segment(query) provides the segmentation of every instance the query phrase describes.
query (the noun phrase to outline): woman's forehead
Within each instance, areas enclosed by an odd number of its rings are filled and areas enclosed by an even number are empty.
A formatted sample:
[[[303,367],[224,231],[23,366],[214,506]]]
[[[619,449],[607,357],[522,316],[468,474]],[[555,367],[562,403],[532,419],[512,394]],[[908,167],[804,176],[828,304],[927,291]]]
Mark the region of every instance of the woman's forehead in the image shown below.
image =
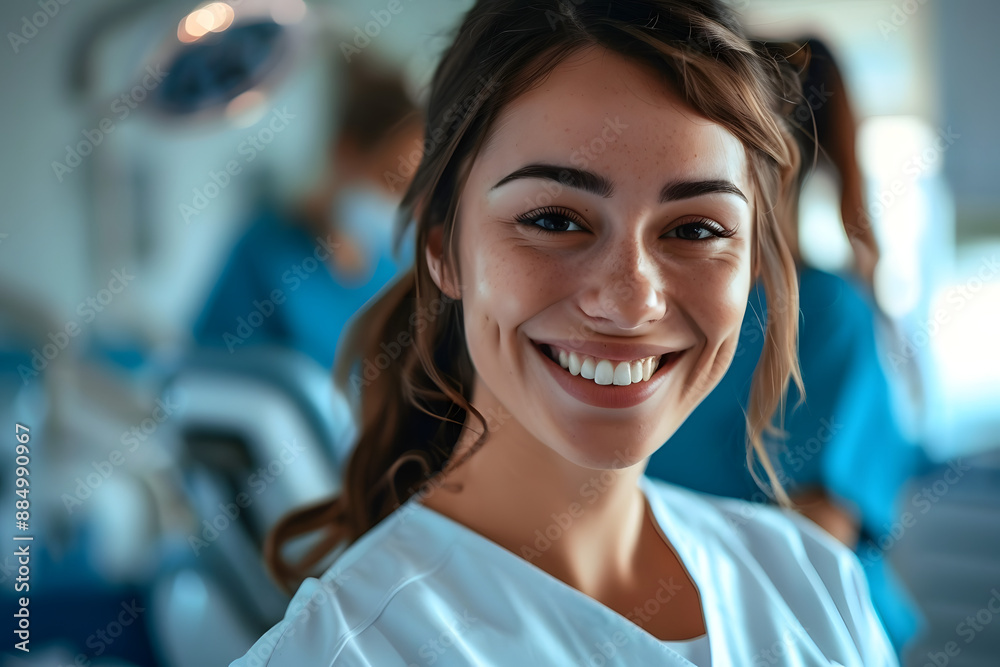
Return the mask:
[[[525,163],[544,163],[618,172],[621,178],[647,180],[655,175],[657,180],[682,178],[726,179],[748,189],[746,152],[741,142],[722,126],[701,116],[681,99],[671,85],[650,68],[598,46],[570,54],[529,90],[510,102],[497,119],[476,163],[494,165],[499,169],[517,169]]]

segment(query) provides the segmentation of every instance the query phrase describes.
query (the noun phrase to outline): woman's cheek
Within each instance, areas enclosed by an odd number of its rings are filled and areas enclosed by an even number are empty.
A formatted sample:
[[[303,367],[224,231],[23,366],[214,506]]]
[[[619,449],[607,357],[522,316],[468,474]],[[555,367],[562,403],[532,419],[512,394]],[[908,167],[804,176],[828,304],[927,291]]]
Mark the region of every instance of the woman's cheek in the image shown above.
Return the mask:
[[[703,263],[678,267],[678,277],[682,276],[677,299],[687,305],[699,326],[708,338],[724,339],[741,327],[750,287],[750,271],[745,262],[726,260],[710,260]]]
[[[744,318],[750,287],[750,274],[747,270],[734,273],[727,282],[720,296],[720,309],[727,324],[726,328],[733,335],[738,336]]]
[[[553,301],[555,291],[566,285],[566,274],[559,271],[559,262],[532,247],[506,241],[485,246],[489,249],[477,257],[478,272],[478,283],[475,287],[475,297],[485,311],[484,315],[491,316],[512,329],[520,325],[542,310],[548,302]]]

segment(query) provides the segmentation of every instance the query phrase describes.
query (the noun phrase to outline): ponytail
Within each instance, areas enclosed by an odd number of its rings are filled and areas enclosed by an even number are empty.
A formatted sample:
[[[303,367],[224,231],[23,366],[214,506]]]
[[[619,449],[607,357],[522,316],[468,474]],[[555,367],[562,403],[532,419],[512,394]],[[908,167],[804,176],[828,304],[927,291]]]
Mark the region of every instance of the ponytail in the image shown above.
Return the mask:
[[[367,309],[348,331],[335,368],[335,380],[341,392],[354,399],[360,435],[347,464],[340,496],[294,511],[280,520],[267,538],[264,555],[273,576],[285,590],[292,590],[336,548],[356,540],[418,491],[420,487],[446,467],[468,414],[485,423],[465,397],[472,383],[472,366],[465,349],[459,302],[441,296],[433,282],[419,289],[415,271],[409,270]],[[317,532],[317,540],[296,563],[287,562],[282,548],[294,538]],[[485,442],[485,431],[475,449]]]

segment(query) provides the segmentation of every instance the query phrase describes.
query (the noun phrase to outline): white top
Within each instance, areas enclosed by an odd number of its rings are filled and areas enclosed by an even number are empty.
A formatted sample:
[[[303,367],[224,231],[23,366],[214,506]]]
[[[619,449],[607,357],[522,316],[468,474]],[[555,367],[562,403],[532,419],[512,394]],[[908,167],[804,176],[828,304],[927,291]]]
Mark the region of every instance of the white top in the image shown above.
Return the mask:
[[[643,477],[640,484],[658,525],[698,587],[705,616],[706,636],[685,642],[662,642],[628,619],[475,532],[411,499],[348,548],[320,579],[306,579],[292,600],[283,620],[266,633],[234,667],[298,667],[320,665],[389,667],[495,665],[644,665],[691,667],[773,664],[789,666],[898,667],[897,659],[869,600],[867,583],[855,555],[823,530],[792,511],[699,493]],[[655,614],[658,598],[669,604],[662,591],[652,591],[647,611]]]
[[[710,650],[710,645],[706,633],[701,636],[687,640],[668,641],[662,642],[668,647],[686,659],[692,664],[698,667],[708,667],[711,665]]]

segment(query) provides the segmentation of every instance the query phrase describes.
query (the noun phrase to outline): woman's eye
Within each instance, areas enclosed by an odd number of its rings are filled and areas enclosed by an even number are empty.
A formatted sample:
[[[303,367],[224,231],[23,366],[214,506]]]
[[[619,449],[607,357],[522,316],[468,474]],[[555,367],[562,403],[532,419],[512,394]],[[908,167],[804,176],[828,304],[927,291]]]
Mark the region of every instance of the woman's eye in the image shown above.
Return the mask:
[[[716,223],[707,220],[681,224],[670,231],[664,236],[677,238],[685,240],[699,241],[717,237],[727,237],[732,235]]]
[[[549,232],[563,232],[584,231],[581,226],[565,214],[555,211],[536,211],[516,217],[520,223]]]
[[[534,219],[533,223],[542,228],[548,231],[555,231],[559,232],[570,231],[578,231],[582,229],[574,222],[562,216],[549,215],[545,215]]]

